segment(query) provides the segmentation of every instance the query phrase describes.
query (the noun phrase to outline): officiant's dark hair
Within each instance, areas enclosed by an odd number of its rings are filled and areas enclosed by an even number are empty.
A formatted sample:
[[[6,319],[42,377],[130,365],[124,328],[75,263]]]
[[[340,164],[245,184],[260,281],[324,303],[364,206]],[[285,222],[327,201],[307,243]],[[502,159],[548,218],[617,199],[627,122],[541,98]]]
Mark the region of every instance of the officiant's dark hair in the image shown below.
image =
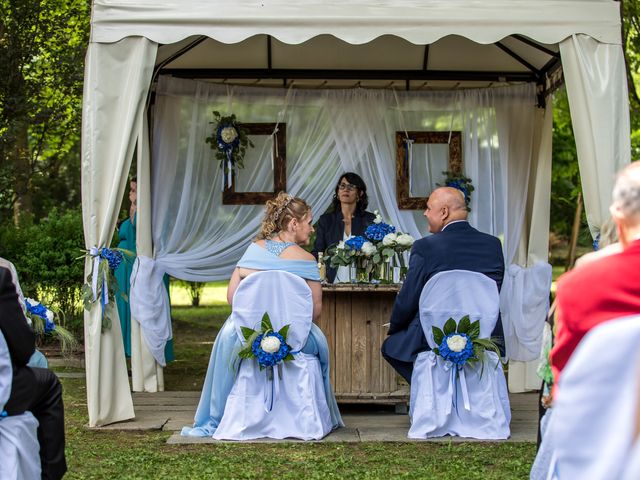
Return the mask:
[[[258,234],[256,238],[258,240],[268,239],[279,232],[285,229],[289,222],[294,218],[300,221],[311,211],[311,207],[302,199],[291,195],[285,192],[280,192],[276,198],[266,202],[265,214]]]
[[[358,174],[351,172],[346,172],[340,176],[336,184],[332,203],[333,211],[340,211],[341,205],[338,195],[340,182],[341,182],[343,178],[349,183],[356,186],[361,194],[357,202],[356,211],[360,213],[364,212],[368,206],[367,187],[363,180]]]

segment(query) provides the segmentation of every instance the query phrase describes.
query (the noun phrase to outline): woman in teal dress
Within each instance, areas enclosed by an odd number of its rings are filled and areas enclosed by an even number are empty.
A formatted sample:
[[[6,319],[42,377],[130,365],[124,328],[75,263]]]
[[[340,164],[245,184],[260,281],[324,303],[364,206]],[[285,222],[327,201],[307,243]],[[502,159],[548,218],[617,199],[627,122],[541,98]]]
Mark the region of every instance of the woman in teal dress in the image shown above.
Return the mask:
[[[250,245],[238,263],[230,280],[227,295],[228,302],[232,304],[233,295],[242,279],[257,271],[272,270],[288,271],[306,280],[312,292],[314,321],[320,316],[322,295],[319,273],[315,258],[299,246],[308,244],[310,236],[313,231],[311,209],[304,200],[280,192],[276,199],[267,202],[266,213],[261,227],[261,231],[255,242]],[[228,395],[232,389],[238,365],[237,358],[241,345],[231,321],[227,320],[215,339],[201,396],[196,413],[193,427],[184,427],[181,434],[185,436],[209,437],[214,434],[223,415]],[[307,341],[301,352],[316,355],[320,361],[325,388],[325,393],[331,416],[333,427],[337,428],[344,425],[341,418],[329,379],[329,354],[328,345],[324,333],[313,323]]]
[[[116,269],[114,273],[120,291],[126,295],[126,299],[120,295],[116,295],[116,302],[121,325],[125,354],[127,358],[131,358],[131,317],[130,306],[128,300],[130,293],[130,280],[134,258],[130,258],[129,261],[123,261]],[[135,176],[130,182],[130,186],[129,199],[131,203],[129,217],[122,222],[119,227],[118,234],[119,239],[118,248],[126,250],[136,255],[137,180]],[[167,362],[175,360],[173,349],[173,341],[171,338],[167,343],[165,349],[165,357]],[[165,274],[164,281],[168,294],[169,292],[169,277]]]

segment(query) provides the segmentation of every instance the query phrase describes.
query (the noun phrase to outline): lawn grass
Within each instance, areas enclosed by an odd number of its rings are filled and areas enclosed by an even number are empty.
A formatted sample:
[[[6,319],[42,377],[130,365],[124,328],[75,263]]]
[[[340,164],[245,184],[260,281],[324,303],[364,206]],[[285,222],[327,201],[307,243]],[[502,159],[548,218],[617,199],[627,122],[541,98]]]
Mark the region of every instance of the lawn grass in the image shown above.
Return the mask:
[[[237,443],[190,445],[166,445],[170,432],[155,431],[149,432],[113,431],[87,429],[86,387],[83,379],[63,378],[67,440],[66,452],[69,469],[66,479],[101,479],[106,478],[129,479],[251,479],[256,478],[301,479],[349,478],[376,479],[404,478],[409,479],[520,479],[527,478],[535,453],[535,445],[531,443],[400,443],[327,443],[253,444]],[[195,308],[177,305],[173,302],[178,296],[172,286],[172,312],[176,360],[164,369],[166,390],[201,390],[214,337],[231,311],[225,299],[226,282],[206,286],[205,306]],[[57,371],[71,371],[61,366]]]
[[[66,479],[101,479],[106,478],[129,479],[186,479],[195,478],[230,479],[276,478],[281,479],[319,479],[330,478],[385,479],[396,478],[419,479],[437,478],[442,480],[477,479],[517,479],[528,478],[529,469],[535,453],[535,445],[531,443],[380,443],[322,443],[254,444],[235,443],[190,445],[166,445],[170,432],[126,432],[91,430],[87,428],[86,392],[83,379],[62,379],[64,388],[68,472]]]

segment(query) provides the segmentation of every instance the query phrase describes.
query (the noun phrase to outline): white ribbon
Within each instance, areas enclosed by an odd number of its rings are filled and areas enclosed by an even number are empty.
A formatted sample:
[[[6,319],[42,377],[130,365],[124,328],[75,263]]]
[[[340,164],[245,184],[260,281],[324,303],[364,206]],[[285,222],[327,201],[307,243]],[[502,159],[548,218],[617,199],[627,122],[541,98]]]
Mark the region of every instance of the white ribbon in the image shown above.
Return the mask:
[[[450,375],[448,389],[448,396],[452,397],[452,401],[447,408],[446,415],[451,414],[451,407],[457,399],[456,377],[460,378],[461,387],[464,407],[466,411],[471,411],[470,404],[469,395],[464,371],[464,367],[460,368],[452,362],[448,361],[444,361],[443,367],[445,371],[450,371]]]
[[[232,185],[232,177],[233,169],[232,171],[233,166],[231,161],[229,158],[227,164],[228,168],[227,177],[227,188],[229,188],[230,189]]]
[[[412,160],[413,162],[412,147],[414,140],[406,136],[405,141],[407,150],[408,162],[408,167],[409,189],[409,194],[411,197],[412,189]]]
[[[276,126],[272,134],[272,141],[274,142],[274,149],[273,149],[271,149],[271,166],[272,172],[274,169],[274,158],[277,158],[279,155],[278,149],[277,134],[279,130],[276,123]],[[275,149],[275,153],[274,155],[274,150]]]
[[[99,275],[99,268],[101,259],[100,254],[100,250],[96,247],[91,247],[89,252],[93,259],[92,281],[92,285],[93,300],[96,301],[97,299],[98,277]],[[102,283],[102,303],[103,307],[109,303],[108,292],[108,274],[105,269],[103,276]]]

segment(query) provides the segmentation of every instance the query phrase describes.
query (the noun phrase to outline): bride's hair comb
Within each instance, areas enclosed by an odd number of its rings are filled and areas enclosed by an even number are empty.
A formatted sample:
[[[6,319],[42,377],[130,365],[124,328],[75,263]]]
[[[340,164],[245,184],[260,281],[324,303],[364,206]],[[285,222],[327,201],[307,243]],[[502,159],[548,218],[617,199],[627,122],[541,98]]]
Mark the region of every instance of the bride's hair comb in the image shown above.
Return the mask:
[[[274,223],[278,221],[278,220],[282,214],[286,209],[290,203],[295,199],[292,195],[289,195],[287,200],[275,211],[273,218]]]

